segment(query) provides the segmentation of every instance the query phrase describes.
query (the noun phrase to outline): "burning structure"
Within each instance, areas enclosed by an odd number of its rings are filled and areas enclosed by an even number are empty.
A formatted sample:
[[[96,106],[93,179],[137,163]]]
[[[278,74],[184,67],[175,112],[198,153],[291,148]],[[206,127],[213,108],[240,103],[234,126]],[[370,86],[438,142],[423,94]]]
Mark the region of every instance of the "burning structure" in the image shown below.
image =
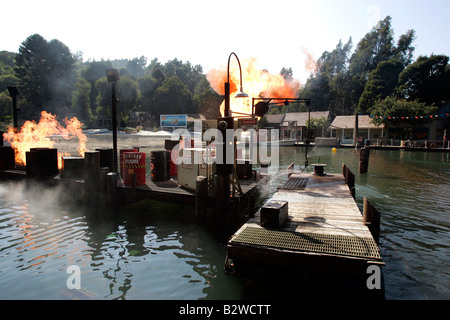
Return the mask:
[[[52,148],[55,142],[50,138],[53,136],[59,136],[67,140],[75,139],[79,139],[79,147],[78,151],[80,156],[84,156],[86,149],[86,144],[87,138],[82,131],[82,123],[75,117],[64,120],[65,126],[61,125],[57,120],[55,115],[42,111],[40,120],[37,124],[35,121],[26,121],[20,131],[10,127],[4,135],[5,140],[9,142],[15,153],[15,161],[17,165],[26,166],[26,152],[30,151],[31,148]],[[62,169],[62,157],[70,154],[58,152],[58,168]]]

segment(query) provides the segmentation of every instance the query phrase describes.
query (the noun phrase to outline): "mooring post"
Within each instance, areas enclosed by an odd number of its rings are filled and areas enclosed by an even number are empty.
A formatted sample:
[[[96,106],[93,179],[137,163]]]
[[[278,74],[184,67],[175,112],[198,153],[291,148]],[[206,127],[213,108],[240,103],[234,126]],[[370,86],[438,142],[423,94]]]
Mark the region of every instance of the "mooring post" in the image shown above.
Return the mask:
[[[208,179],[204,176],[197,176],[196,181],[196,188],[195,205],[196,215],[197,219],[202,220],[206,218],[207,207],[208,187]]]
[[[380,214],[378,210],[370,204],[370,202],[364,196],[363,209],[363,220],[364,224],[368,227],[376,243],[379,244],[380,228]]]
[[[100,190],[99,201],[100,211],[103,212],[106,210],[107,206],[107,182],[106,178],[108,173],[111,169],[108,167],[101,167],[100,169],[99,192]]]
[[[109,172],[106,177],[107,185],[107,203],[108,209],[112,211],[116,211],[118,208],[118,199],[117,177],[117,173],[113,172]]]
[[[86,205],[91,206],[95,206],[98,202],[100,174],[100,159],[98,151],[86,151],[85,154],[84,175],[85,187],[85,199]]]
[[[368,170],[368,165],[370,153],[370,147],[367,147],[367,146],[360,149],[360,155],[359,172],[362,173],[366,173]]]

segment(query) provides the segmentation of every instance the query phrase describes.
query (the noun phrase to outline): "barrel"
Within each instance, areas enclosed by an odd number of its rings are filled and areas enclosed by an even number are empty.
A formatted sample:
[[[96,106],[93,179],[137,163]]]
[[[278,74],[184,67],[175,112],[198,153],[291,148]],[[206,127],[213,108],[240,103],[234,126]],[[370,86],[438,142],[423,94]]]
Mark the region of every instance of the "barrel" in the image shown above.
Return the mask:
[[[180,142],[179,141],[165,140],[165,149],[169,151],[170,151],[170,158],[175,160],[178,159],[179,153],[179,147],[177,147]],[[170,176],[177,176],[177,164],[173,161],[171,159],[170,164]]]
[[[111,172],[114,170],[113,163],[114,163],[113,148],[105,147],[101,148],[96,148],[95,151],[99,151],[100,155],[100,167],[107,167],[109,168],[109,172]]]
[[[123,152],[124,167],[123,178],[123,182],[125,186],[132,186],[133,182],[132,178],[134,173],[136,176],[136,185],[144,185],[146,182],[145,159],[145,153],[141,152]]]
[[[137,152],[140,150],[136,148],[131,148],[129,149],[121,149],[120,152],[120,174],[122,177],[123,179],[124,173],[124,163],[123,154],[126,152]]]
[[[0,168],[1,170],[10,169],[15,167],[15,152],[13,148],[9,146],[0,146]]]
[[[170,173],[171,163],[170,165],[171,158],[171,154],[169,150],[155,150],[151,152],[151,181],[166,181],[170,179]]]
[[[27,175],[34,177],[38,177],[43,178],[48,177],[55,176],[59,173],[58,164],[58,156],[56,148],[30,148],[30,152],[26,152],[26,157]]]

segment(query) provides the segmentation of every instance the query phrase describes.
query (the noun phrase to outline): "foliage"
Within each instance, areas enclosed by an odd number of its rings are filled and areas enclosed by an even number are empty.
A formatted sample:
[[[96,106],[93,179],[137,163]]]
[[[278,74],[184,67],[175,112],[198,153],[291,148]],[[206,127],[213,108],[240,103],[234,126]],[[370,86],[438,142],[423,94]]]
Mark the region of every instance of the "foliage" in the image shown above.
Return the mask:
[[[71,105],[71,90],[76,77],[74,66],[76,61],[72,56],[68,47],[58,40],[47,41],[37,33],[28,37],[21,45],[15,59],[15,74],[19,81],[20,92],[34,109],[29,109],[26,115],[30,116],[34,113],[39,112],[45,108],[47,111],[57,113],[58,110]]]
[[[449,57],[442,55],[432,55],[429,57],[420,56],[414,63],[410,65],[399,75],[400,89],[403,96],[404,97],[410,100],[416,100],[430,104],[443,104],[446,102],[450,101],[450,72]]]
[[[418,100],[410,101],[403,99],[399,99],[393,96],[389,96],[384,99],[377,101],[370,110],[370,114],[372,115],[374,124],[379,124],[383,123],[392,125],[397,127],[406,120],[413,125],[424,123],[429,120],[423,117],[433,113],[438,109],[434,106],[430,106],[425,103],[417,101]]]

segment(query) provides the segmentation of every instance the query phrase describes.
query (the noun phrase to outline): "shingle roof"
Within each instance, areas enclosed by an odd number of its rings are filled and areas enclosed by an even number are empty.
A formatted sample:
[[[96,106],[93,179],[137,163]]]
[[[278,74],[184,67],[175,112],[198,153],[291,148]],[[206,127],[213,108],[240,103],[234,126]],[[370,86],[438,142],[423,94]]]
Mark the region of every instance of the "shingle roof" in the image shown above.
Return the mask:
[[[306,126],[307,124],[308,116],[309,118],[308,112],[296,112],[294,113],[286,113],[282,126],[286,126],[290,123],[287,122],[297,121],[297,126]],[[310,117],[311,119],[328,118],[329,114],[329,111],[316,111],[310,113]]]
[[[350,115],[352,116],[336,116],[330,126],[333,129],[339,129],[354,128],[355,126],[355,115]],[[367,115],[359,115],[358,118],[358,128],[368,129],[371,128],[382,128],[385,126],[382,124],[377,126],[373,123],[372,122],[372,118],[371,118]]]

